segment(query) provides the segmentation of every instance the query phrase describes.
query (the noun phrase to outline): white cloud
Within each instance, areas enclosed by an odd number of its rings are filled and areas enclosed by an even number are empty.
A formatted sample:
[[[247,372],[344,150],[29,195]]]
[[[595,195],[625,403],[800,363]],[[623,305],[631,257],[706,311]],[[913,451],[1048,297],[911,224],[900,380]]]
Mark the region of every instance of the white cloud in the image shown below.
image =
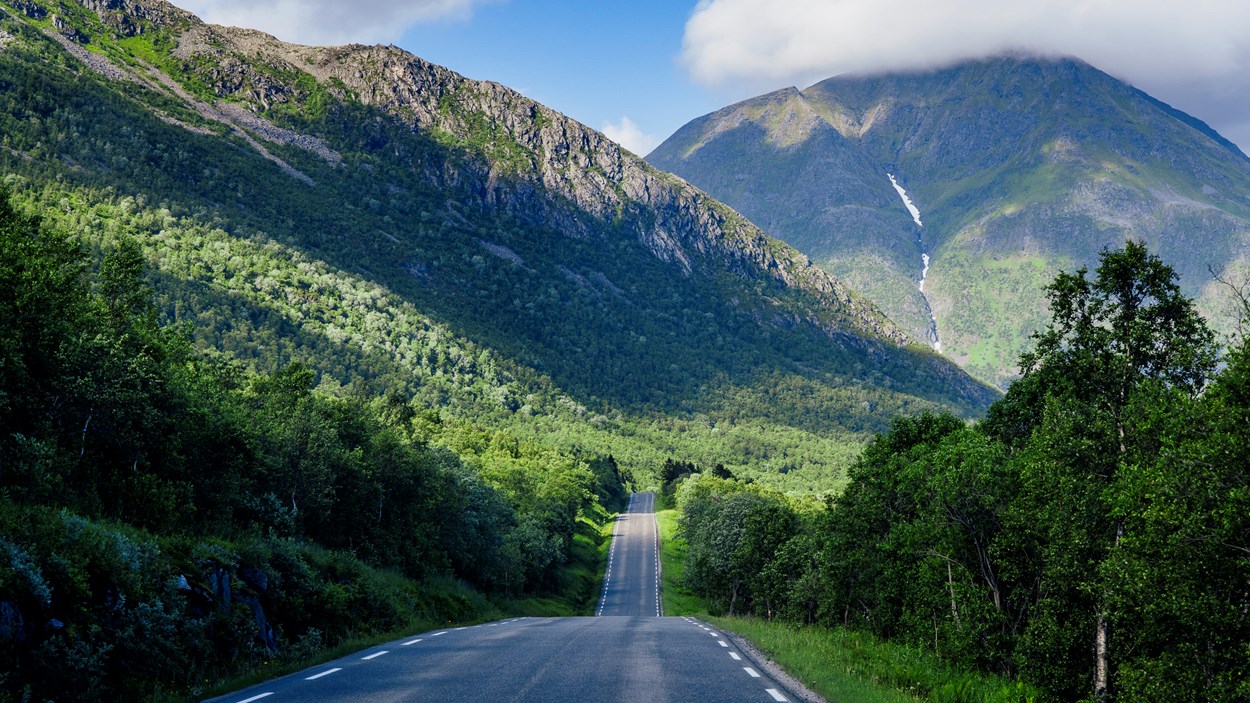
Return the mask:
[[[663,141],[659,137],[645,132],[627,116],[622,116],[618,123],[605,123],[602,128],[602,132],[611,139],[637,155],[645,156]]]
[[[1250,90],[1250,42],[1250,3],[1243,0],[1142,0],[1064,0],[1008,2],[996,0],[701,0],[686,26],[681,61],[697,81],[712,87],[738,86],[761,90],[791,83],[803,85],[841,73],[925,68],[1011,49],[1075,55],[1214,125],[1245,136]]]
[[[476,6],[499,0],[360,0],[345,2],[341,0],[174,0],[174,4],[196,14],[207,22],[262,30],[283,40],[305,44],[326,45],[349,43],[381,43],[398,41],[408,28],[420,22],[467,17]]]

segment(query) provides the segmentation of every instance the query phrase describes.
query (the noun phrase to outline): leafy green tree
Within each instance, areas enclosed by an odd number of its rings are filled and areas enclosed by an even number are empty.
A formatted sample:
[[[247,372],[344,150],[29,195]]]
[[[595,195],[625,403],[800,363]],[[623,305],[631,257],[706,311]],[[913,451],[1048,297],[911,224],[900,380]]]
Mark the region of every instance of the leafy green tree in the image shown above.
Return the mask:
[[[1250,351],[1244,343],[1227,355],[1227,364],[1203,397],[1197,399],[1159,385],[1140,391],[1134,405],[1132,433],[1154,439],[1121,468],[1120,478],[1107,496],[1114,516],[1124,523],[1123,538],[1115,556],[1102,567],[1106,578],[1118,586],[1111,592],[1122,654],[1117,673],[1117,701],[1198,700],[1244,701],[1250,679],[1250,625],[1245,616],[1250,607],[1245,578],[1250,562],[1250,437],[1246,423],[1250,401]]]
[[[831,500],[829,509],[817,520],[817,533],[822,542],[820,566],[825,587],[819,618],[827,625],[862,625],[885,637],[898,636],[905,603],[915,583],[910,572],[918,547],[911,543],[911,535],[895,527],[915,523],[928,496],[924,489],[928,472],[915,469],[946,437],[963,429],[965,424],[954,416],[924,413],[913,417],[896,418],[890,432],[875,437],[850,472],[851,481],[843,495]]]
[[[0,482],[20,499],[45,500],[62,485],[59,462],[53,460],[55,443],[48,434],[66,421],[50,401],[57,396],[67,369],[65,351],[79,335],[79,326],[90,317],[90,308],[86,293],[86,261],[77,243],[44,227],[39,219],[17,213],[7,191],[0,190],[0,290],[5,291],[0,297],[0,450],[8,467],[0,475]]]
[[[1047,289],[1053,320],[1037,337],[1036,349],[1021,356],[1024,386],[1006,399],[1008,411],[996,415],[1028,418],[1006,434],[1016,442],[1025,435],[1021,427],[1048,428],[1046,446],[1038,460],[1026,464],[1024,483],[1033,509],[1049,513],[1051,533],[1043,538],[1048,593],[1074,589],[1085,596],[1057,609],[1093,608],[1092,649],[1095,653],[1091,684],[1096,701],[1108,699],[1113,668],[1110,634],[1112,591],[1118,586],[1095,567],[1073,573],[1059,562],[1070,560],[1093,566],[1113,559],[1125,535],[1125,523],[1103,504],[1104,492],[1115,484],[1134,449],[1133,444],[1149,438],[1131,436],[1130,410],[1136,393],[1146,382],[1158,382],[1183,393],[1196,394],[1204,387],[1217,359],[1214,337],[1176,283],[1176,273],[1139,243],[1129,241],[1122,250],[1104,250],[1094,279],[1083,268],[1074,274],[1060,274]],[[1064,513],[1045,509],[1043,501],[1068,507]]]

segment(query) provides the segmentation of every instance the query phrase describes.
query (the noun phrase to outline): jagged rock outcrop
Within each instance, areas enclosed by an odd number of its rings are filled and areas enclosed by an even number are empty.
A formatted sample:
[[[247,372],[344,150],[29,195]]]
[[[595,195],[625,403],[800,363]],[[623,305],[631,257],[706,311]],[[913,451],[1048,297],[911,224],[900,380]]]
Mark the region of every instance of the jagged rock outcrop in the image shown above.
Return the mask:
[[[152,26],[171,27],[182,25],[188,25],[199,21],[190,13],[164,2],[151,2],[143,0],[79,0],[84,7],[97,14],[103,23],[115,30],[119,36],[136,36]]]

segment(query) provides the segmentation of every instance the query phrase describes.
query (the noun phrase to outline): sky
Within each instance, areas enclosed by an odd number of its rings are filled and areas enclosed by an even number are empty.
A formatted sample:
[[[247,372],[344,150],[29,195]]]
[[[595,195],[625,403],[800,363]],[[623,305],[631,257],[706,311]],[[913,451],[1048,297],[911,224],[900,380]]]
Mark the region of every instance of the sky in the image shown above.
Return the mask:
[[[287,41],[310,44],[391,43],[472,78],[499,82],[607,134],[641,156],[689,120],[743,99],[791,85],[801,88],[839,73],[924,69],[1005,51],[1031,51],[1075,56],[1206,122],[1250,154],[1250,2],[1239,0],[787,0],[351,0],[173,0],[208,21],[260,29]]]

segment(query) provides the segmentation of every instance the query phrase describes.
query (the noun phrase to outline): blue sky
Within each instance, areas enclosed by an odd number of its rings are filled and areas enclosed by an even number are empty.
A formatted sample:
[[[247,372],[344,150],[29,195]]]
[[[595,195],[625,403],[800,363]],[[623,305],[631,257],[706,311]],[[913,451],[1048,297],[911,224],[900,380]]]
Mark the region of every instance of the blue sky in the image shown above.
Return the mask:
[[[473,78],[498,81],[609,135],[641,155],[689,120],[744,98],[792,85],[802,88],[838,73],[920,69],[1014,49],[1076,56],[1207,122],[1250,153],[1250,3],[1245,0],[1025,0],[635,0],[173,0],[208,21],[260,29],[287,41],[309,44],[394,43],[419,56]]]
[[[637,149],[655,145],[689,120],[723,106],[730,100],[750,95],[734,95],[727,89],[709,89],[693,81],[679,62],[685,23],[697,3],[692,0],[515,0],[478,7],[469,19],[447,19],[413,26],[395,43],[416,55],[476,79],[497,81],[599,130],[618,125],[626,117],[651,138],[625,145]]]

